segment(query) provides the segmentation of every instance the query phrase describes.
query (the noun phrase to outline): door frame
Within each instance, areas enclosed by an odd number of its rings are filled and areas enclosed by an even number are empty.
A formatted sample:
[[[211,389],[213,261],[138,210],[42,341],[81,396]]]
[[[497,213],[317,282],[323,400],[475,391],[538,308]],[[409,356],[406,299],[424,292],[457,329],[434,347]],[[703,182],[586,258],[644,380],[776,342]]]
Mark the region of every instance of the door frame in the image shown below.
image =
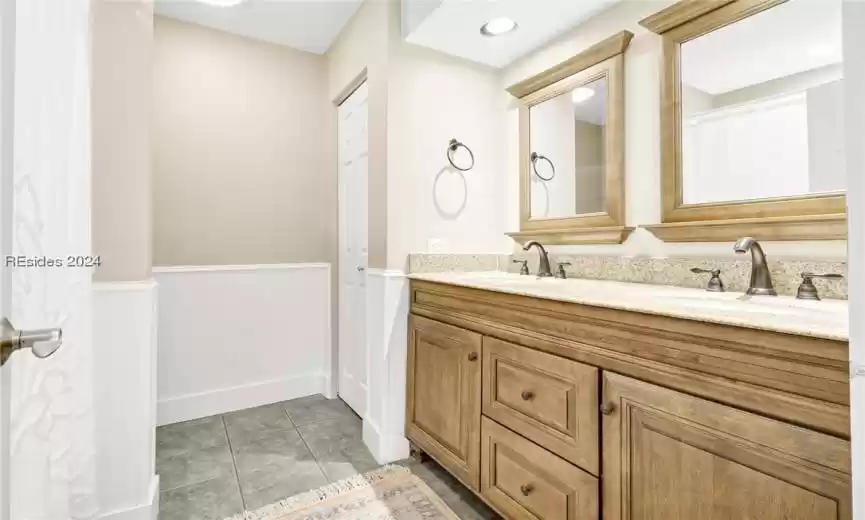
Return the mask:
[[[857,50],[862,49],[865,42],[865,33],[861,30],[865,22],[865,2],[845,2],[843,6],[842,23],[843,48],[845,53],[844,68],[845,95],[844,100],[845,124],[845,157],[847,169],[848,243],[847,253],[849,297],[849,332],[851,447],[853,489],[861,488],[865,479],[865,392],[865,324],[860,318],[865,310],[865,276],[862,271],[865,266],[865,154],[861,145],[865,136],[865,104],[858,89],[865,87],[865,67]],[[865,495],[853,492],[853,518],[862,518],[865,513]]]
[[[0,6],[0,115],[0,186],[0,256],[3,261],[0,271],[0,315],[7,315],[11,307],[11,271],[5,264],[5,255],[11,251],[11,221],[13,214],[13,171],[14,93],[15,77],[16,7],[15,1],[1,1]],[[9,452],[11,363],[0,366],[0,520],[9,520],[11,516],[9,490],[10,466]]]
[[[368,70],[365,66],[361,71],[348,82],[333,99],[333,120],[336,126],[334,129],[337,161],[336,169],[337,183],[337,206],[336,210],[337,224],[337,243],[336,266],[334,270],[335,291],[333,292],[336,300],[334,321],[336,325],[333,329],[333,345],[329,354],[331,371],[330,391],[335,399],[339,396],[341,369],[340,365],[342,304],[343,295],[342,286],[342,264],[343,260],[341,219],[343,215],[345,202],[342,188],[343,180],[340,174],[339,153],[339,107],[362,85],[368,82]],[[369,408],[369,391],[367,390],[366,402],[364,407],[365,415]],[[369,365],[367,361],[367,377],[369,373]],[[367,326],[369,321],[365,315]]]

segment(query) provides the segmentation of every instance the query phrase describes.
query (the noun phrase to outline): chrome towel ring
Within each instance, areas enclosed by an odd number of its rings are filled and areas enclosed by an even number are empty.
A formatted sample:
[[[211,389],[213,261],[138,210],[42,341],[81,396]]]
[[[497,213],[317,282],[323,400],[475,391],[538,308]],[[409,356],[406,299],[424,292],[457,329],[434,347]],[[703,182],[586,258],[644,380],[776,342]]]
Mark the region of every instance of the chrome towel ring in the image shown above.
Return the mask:
[[[530,156],[531,161],[533,170],[536,176],[544,181],[551,181],[555,176],[556,170],[554,165],[550,159],[545,156],[541,155],[536,152],[532,152]],[[537,162],[540,160],[544,160],[549,164],[552,171],[551,175],[547,178],[542,176],[538,171],[537,166]]]
[[[475,163],[475,159],[473,153],[470,148],[463,143],[453,138],[449,142],[449,144],[446,153],[447,158],[450,164],[456,169],[460,171],[467,171],[472,169]],[[463,168],[455,164],[452,158],[452,153],[456,151],[460,147],[464,147],[469,154],[471,159],[471,164],[467,167]]]

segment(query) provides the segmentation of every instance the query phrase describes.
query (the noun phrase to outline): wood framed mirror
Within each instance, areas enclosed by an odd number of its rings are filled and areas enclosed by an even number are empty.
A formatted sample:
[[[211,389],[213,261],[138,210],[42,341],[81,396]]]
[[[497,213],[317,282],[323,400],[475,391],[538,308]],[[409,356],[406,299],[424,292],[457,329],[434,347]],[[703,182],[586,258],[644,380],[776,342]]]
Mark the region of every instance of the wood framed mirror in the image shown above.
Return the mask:
[[[843,73],[841,31],[841,0],[812,1],[806,0],[684,0],[641,21],[641,25],[662,36],[663,54],[661,96],[661,170],[662,224],[645,226],[662,240],[674,242],[725,241],[748,235],[763,240],[846,239],[846,221],[843,116]]]
[[[508,88],[508,92],[519,99],[520,209],[520,231],[507,234],[521,244],[531,240],[554,244],[621,243],[633,229],[624,226],[624,52],[633,37],[632,33],[624,31],[547,70]]]

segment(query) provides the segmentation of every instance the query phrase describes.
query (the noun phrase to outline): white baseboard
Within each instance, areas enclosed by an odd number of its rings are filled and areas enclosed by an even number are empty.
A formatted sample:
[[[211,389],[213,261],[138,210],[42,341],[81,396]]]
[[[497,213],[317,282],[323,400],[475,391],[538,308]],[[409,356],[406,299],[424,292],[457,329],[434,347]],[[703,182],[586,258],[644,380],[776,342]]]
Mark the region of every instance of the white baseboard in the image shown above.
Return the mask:
[[[148,502],[144,504],[130,508],[118,510],[100,514],[99,520],[158,520],[159,514],[159,475],[154,475],[151,481]]]
[[[160,286],[159,341],[158,424],[168,424],[319,393],[329,394],[328,379],[332,384],[331,269],[327,263],[164,267],[153,269]]]
[[[380,464],[385,464],[404,459],[409,456],[409,443],[405,436],[401,434],[384,435],[377,426],[372,421],[364,420],[362,432],[364,444],[366,445],[375,459]]]
[[[322,394],[328,399],[336,399],[338,396],[338,390],[334,380],[331,376],[330,371],[328,373],[322,376],[323,383],[323,387]]]
[[[161,400],[158,404],[158,425],[170,424],[278,402],[319,393],[324,393],[327,387],[326,378],[319,374],[309,375],[259,382],[207,392]]]

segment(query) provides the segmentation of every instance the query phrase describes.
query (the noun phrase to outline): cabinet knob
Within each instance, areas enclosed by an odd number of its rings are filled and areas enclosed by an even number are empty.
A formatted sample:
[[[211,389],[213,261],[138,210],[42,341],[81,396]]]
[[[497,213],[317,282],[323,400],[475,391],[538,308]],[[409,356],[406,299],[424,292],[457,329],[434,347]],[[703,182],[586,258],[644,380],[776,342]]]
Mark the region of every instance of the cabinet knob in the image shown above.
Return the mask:
[[[475,361],[478,359],[478,355],[476,352],[472,352],[468,354],[468,360],[471,361]]]
[[[616,409],[616,405],[613,403],[605,403],[600,405],[600,410],[603,415],[611,415]]]
[[[520,486],[520,490],[521,492],[524,496],[528,496],[530,494],[534,491],[534,486],[531,484],[525,484]]]
[[[534,392],[533,392],[529,390],[525,390],[521,392],[521,397],[524,401],[528,401],[532,400],[535,396]]]

